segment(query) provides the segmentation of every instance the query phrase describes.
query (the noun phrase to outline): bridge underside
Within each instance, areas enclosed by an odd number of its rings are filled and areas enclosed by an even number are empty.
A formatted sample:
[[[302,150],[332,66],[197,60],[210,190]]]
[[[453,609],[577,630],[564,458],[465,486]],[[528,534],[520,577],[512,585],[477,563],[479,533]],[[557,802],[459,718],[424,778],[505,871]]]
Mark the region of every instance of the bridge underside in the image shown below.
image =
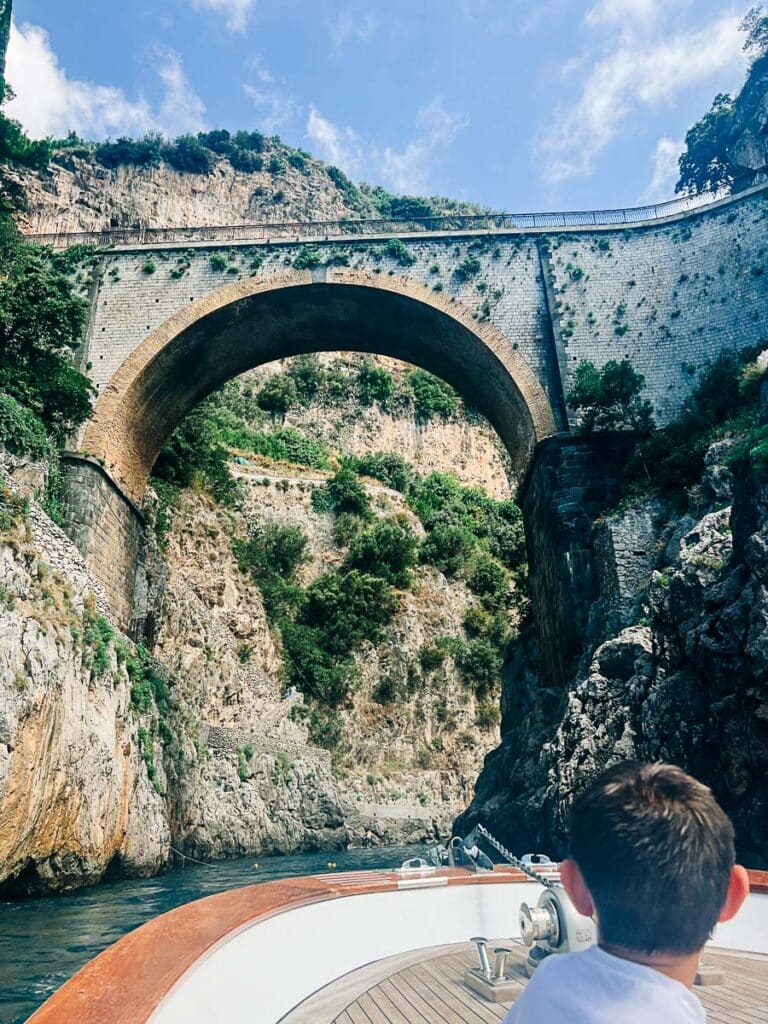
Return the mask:
[[[381,283],[372,275],[336,272],[332,281],[314,279],[308,271],[267,284],[248,281],[225,288],[188,307],[149,335],[124,362],[105,390],[84,435],[83,448],[103,462],[107,471],[132,500],[140,503],[147,478],[162,447],[176,426],[197,403],[230,379],[261,363],[306,352],[350,350],[388,355],[423,367],[453,385],[469,403],[484,413],[500,435],[522,477],[536,443],[556,430],[548,398],[524,359],[516,352],[511,341],[490,325],[478,324],[461,305],[439,298],[420,285],[387,277]]]

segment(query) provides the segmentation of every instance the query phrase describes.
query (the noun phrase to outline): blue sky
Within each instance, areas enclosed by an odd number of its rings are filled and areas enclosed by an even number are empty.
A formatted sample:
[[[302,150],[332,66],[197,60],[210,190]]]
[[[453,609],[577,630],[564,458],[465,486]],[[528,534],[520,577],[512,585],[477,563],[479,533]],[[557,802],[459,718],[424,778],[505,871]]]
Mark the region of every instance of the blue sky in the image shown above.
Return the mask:
[[[738,90],[746,67],[737,25],[750,3],[706,0],[441,0],[134,0],[129,4],[105,0],[15,0],[15,24],[8,56],[8,77],[18,96],[8,108],[33,135],[62,135],[70,128],[91,139],[160,129],[172,135],[208,127],[261,129],[342,167],[350,176],[407,192],[444,194],[511,211],[622,206],[671,197],[676,165],[686,128],[707,110],[716,92]]]

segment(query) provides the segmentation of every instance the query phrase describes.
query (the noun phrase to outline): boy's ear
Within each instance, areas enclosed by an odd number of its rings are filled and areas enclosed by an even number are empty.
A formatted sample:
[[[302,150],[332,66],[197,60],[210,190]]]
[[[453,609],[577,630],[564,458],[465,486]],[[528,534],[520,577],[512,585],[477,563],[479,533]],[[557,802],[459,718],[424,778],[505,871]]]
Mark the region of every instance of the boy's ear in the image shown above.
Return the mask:
[[[574,860],[568,858],[560,863],[560,871],[562,884],[578,912],[586,917],[592,917],[594,913],[594,907],[593,900],[580,869]]]
[[[749,877],[745,868],[739,865],[735,865],[732,869],[727,892],[725,902],[718,918],[718,922],[724,922],[733,918],[738,912],[750,891]]]

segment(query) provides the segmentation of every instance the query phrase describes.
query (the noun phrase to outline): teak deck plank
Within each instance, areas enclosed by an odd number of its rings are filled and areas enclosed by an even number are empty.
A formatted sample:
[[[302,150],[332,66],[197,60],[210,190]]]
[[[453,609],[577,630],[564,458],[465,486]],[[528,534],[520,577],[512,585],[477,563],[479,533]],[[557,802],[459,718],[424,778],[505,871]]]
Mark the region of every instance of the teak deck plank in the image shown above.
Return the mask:
[[[476,964],[476,954],[473,946],[467,944],[457,947],[436,947],[414,952],[412,961],[393,957],[390,975],[386,973],[387,960],[360,970],[359,988],[349,990],[348,999],[359,993],[345,1008],[337,999],[335,1014],[318,1012],[312,1019],[317,1024],[499,1024],[509,1007],[509,1003],[487,1003],[463,983],[465,970]],[[768,1024],[768,957],[715,950],[706,952],[706,963],[726,969],[726,979],[724,985],[696,988],[695,992],[707,1011],[708,1024]],[[514,967],[512,973],[525,980],[524,965],[528,950],[518,942],[502,941],[513,951],[508,961]],[[282,1024],[291,1024],[292,1014],[288,1014]],[[334,990],[332,984],[316,996]]]

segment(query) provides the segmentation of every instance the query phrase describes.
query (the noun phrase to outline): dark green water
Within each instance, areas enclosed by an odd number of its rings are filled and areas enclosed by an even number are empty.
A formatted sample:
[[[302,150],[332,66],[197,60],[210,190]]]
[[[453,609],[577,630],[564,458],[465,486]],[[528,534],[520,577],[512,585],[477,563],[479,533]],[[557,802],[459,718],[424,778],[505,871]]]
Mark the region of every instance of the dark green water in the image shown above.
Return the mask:
[[[412,846],[263,858],[252,857],[203,865],[188,864],[156,878],[118,882],[82,890],[73,894],[20,902],[0,902],[0,1023],[20,1024],[87,961],[129,931],[153,917],[195,899],[225,890],[264,881],[328,870],[328,861],[335,861],[337,871],[366,868],[390,868],[399,865],[405,858],[422,854],[424,848]]]

